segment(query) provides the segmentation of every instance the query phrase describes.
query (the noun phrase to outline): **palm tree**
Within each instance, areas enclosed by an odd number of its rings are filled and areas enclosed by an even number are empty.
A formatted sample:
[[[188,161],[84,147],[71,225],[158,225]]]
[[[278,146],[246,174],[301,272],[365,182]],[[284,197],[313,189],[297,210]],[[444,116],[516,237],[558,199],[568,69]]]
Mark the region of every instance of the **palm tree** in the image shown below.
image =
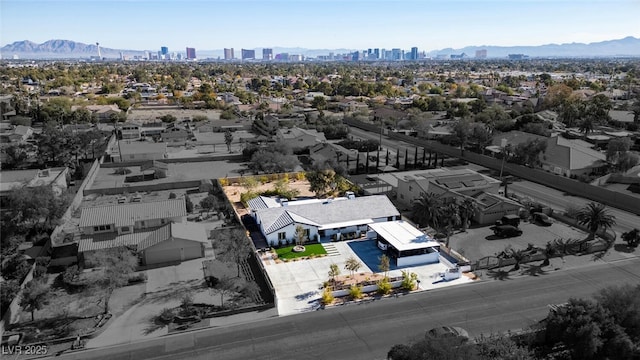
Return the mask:
[[[360,269],[362,265],[355,257],[351,256],[346,260],[345,267],[346,270],[350,271],[351,275],[352,275]]]
[[[541,249],[541,253],[545,256],[545,258],[542,264],[544,266],[548,266],[550,263],[550,258],[554,256],[558,251],[558,250],[554,244],[549,241],[548,241],[545,247],[546,248]]]
[[[580,225],[588,226],[587,227],[590,233],[588,239],[594,239],[596,232],[600,229],[605,230],[610,228],[616,224],[615,216],[609,214],[605,206],[599,203],[591,202],[579,211],[577,215],[577,220]]]
[[[460,225],[461,221],[459,206],[456,201],[452,201],[441,207],[439,209],[437,217],[437,223],[445,227],[443,228],[446,232],[446,241],[445,246],[449,249],[450,236],[454,227]]]
[[[518,250],[510,249],[509,257],[515,260],[514,268],[512,269],[517,270],[519,270],[521,262],[522,262],[528,257],[527,253],[523,250],[522,249]]]
[[[441,205],[441,200],[437,194],[431,193],[427,193],[415,200],[413,207],[413,211],[414,217],[417,222],[426,226],[435,221],[437,210]]]
[[[474,198],[469,197],[465,197],[459,205],[459,212],[462,222],[462,227],[464,232],[468,227],[472,217],[479,211],[479,206],[477,202]]]

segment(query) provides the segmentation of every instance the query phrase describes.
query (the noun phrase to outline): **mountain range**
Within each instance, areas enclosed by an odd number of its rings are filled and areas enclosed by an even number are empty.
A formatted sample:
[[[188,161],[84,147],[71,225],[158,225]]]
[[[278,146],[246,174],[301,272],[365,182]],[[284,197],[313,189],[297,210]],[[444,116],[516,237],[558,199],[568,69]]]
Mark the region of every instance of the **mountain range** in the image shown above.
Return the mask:
[[[477,50],[487,50],[487,58],[504,58],[511,54],[522,54],[532,57],[578,57],[582,58],[595,57],[640,57],[640,39],[630,36],[621,39],[590,43],[549,44],[536,46],[472,46],[456,49],[450,48],[428,51],[426,55],[433,57],[465,54],[469,57],[474,57]],[[87,58],[98,55],[98,49],[96,44],[86,44],[69,40],[50,40],[40,44],[25,40],[5,45],[0,50],[2,58],[36,59]],[[351,49],[317,49],[273,47],[274,55],[280,53],[298,54],[309,56],[328,55],[329,53],[340,54],[350,53],[357,50]],[[100,47],[101,56],[108,59],[119,59],[121,53],[129,57],[138,56],[145,57],[148,50],[131,50]],[[197,50],[197,57],[201,59],[208,58],[223,58],[223,49],[215,50]],[[262,48],[256,48],[256,55],[260,58]],[[184,49],[174,50],[169,51],[184,52]],[[240,55],[238,50],[236,56]]]

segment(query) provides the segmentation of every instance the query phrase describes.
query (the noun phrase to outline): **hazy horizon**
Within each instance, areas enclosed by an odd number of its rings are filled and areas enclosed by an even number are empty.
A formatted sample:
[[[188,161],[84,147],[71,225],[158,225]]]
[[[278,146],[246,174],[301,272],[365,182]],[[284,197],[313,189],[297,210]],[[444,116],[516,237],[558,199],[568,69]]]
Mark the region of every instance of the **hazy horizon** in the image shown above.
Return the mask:
[[[229,0],[188,0],[179,2],[168,0],[87,0],[83,1],[69,0],[60,1],[2,0],[0,4],[1,46],[25,40],[41,43],[52,39],[71,40],[88,44],[99,42],[102,47],[132,50],[156,50],[165,45],[172,51],[182,51],[187,47],[205,50],[217,50],[225,48],[276,48],[338,49],[395,48],[408,49],[415,46],[424,51],[471,46],[531,46],[570,43],[588,43],[632,37],[640,38],[640,28],[637,24],[640,2],[633,0],[590,0],[586,1],[568,0],[498,0],[482,1],[460,0],[400,0],[396,1],[370,0],[287,0],[271,1]]]

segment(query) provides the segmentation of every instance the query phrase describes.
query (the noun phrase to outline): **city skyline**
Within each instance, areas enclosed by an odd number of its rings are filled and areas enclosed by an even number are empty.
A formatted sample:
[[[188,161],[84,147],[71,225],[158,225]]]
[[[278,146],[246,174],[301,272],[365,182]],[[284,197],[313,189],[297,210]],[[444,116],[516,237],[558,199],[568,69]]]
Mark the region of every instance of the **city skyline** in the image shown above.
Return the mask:
[[[165,45],[171,51],[184,51],[185,47],[207,50],[229,48],[244,49],[285,47],[363,49],[370,48],[401,48],[405,50],[417,47],[422,51],[470,46],[488,46],[537,45],[579,42],[586,43],[640,35],[635,16],[640,10],[640,3],[633,0],[600,1],[499,0],[485,1],[451,0],[405,0],[393,1],[334,0],[270,1],[187,0],[182,2],[138,0],[122,1],[60,1],[2,0],[0,14],[1,46],[23,40],[39,43],[52,39],[70,39],[86,43],[100,42],[102,47],[138,50],[153,50]],[[111,25],[108,19],[117,19]]]

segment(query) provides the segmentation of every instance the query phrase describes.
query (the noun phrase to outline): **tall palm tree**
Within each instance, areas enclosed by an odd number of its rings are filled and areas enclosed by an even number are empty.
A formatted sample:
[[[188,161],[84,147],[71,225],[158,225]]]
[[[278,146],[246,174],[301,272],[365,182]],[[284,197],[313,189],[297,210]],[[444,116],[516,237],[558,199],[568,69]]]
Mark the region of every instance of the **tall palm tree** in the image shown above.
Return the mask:
[[[474,198],[469,197],[465,197],[459,204],[459,212],[462,224],[462,227],[465,232],[468,227],[472,217],[479,211],[479,206],[477,202]]]
[[[548,241],[545,247],[546,248],[541,249],[541,251],[545,258],[542,264],[544,266],[548,266],[550,263],[550,258],[552,257],[558,253],[558,249],[556,248],[555,244],[549,241]]]
[[[431,193],[427,193],[415,200],[413,207],[413,212],[415,220],[422,224],[426,226],[433,223],[437,220],[435,216],[439,208],[442,204],[442,202],[438,195]]]
[[[579,211],[577,215],[577,220],[580,225],[587,226],[590,232],[589,239],[593,239],[597,231],[600,229],[604,230],[609,229],[616,224],[615,216],[609,214],[605,206],[599,203],[591,202]]]
[[[524,250],[520,249],[518,250],[510,249],[509,257],[514,259],[515,262],[513,270],[519,270],[520,268],[520,264],[529,256]]]
[[[459,206],[456,201],[452,201],[440,207],[438,213],[437,218],[437,222],[440,226],[439,227],[446,231],[446,241],[445,246],[449,249],[450,241],[450,236],[452,233],[454,227],[460,225],[461,221]]]

